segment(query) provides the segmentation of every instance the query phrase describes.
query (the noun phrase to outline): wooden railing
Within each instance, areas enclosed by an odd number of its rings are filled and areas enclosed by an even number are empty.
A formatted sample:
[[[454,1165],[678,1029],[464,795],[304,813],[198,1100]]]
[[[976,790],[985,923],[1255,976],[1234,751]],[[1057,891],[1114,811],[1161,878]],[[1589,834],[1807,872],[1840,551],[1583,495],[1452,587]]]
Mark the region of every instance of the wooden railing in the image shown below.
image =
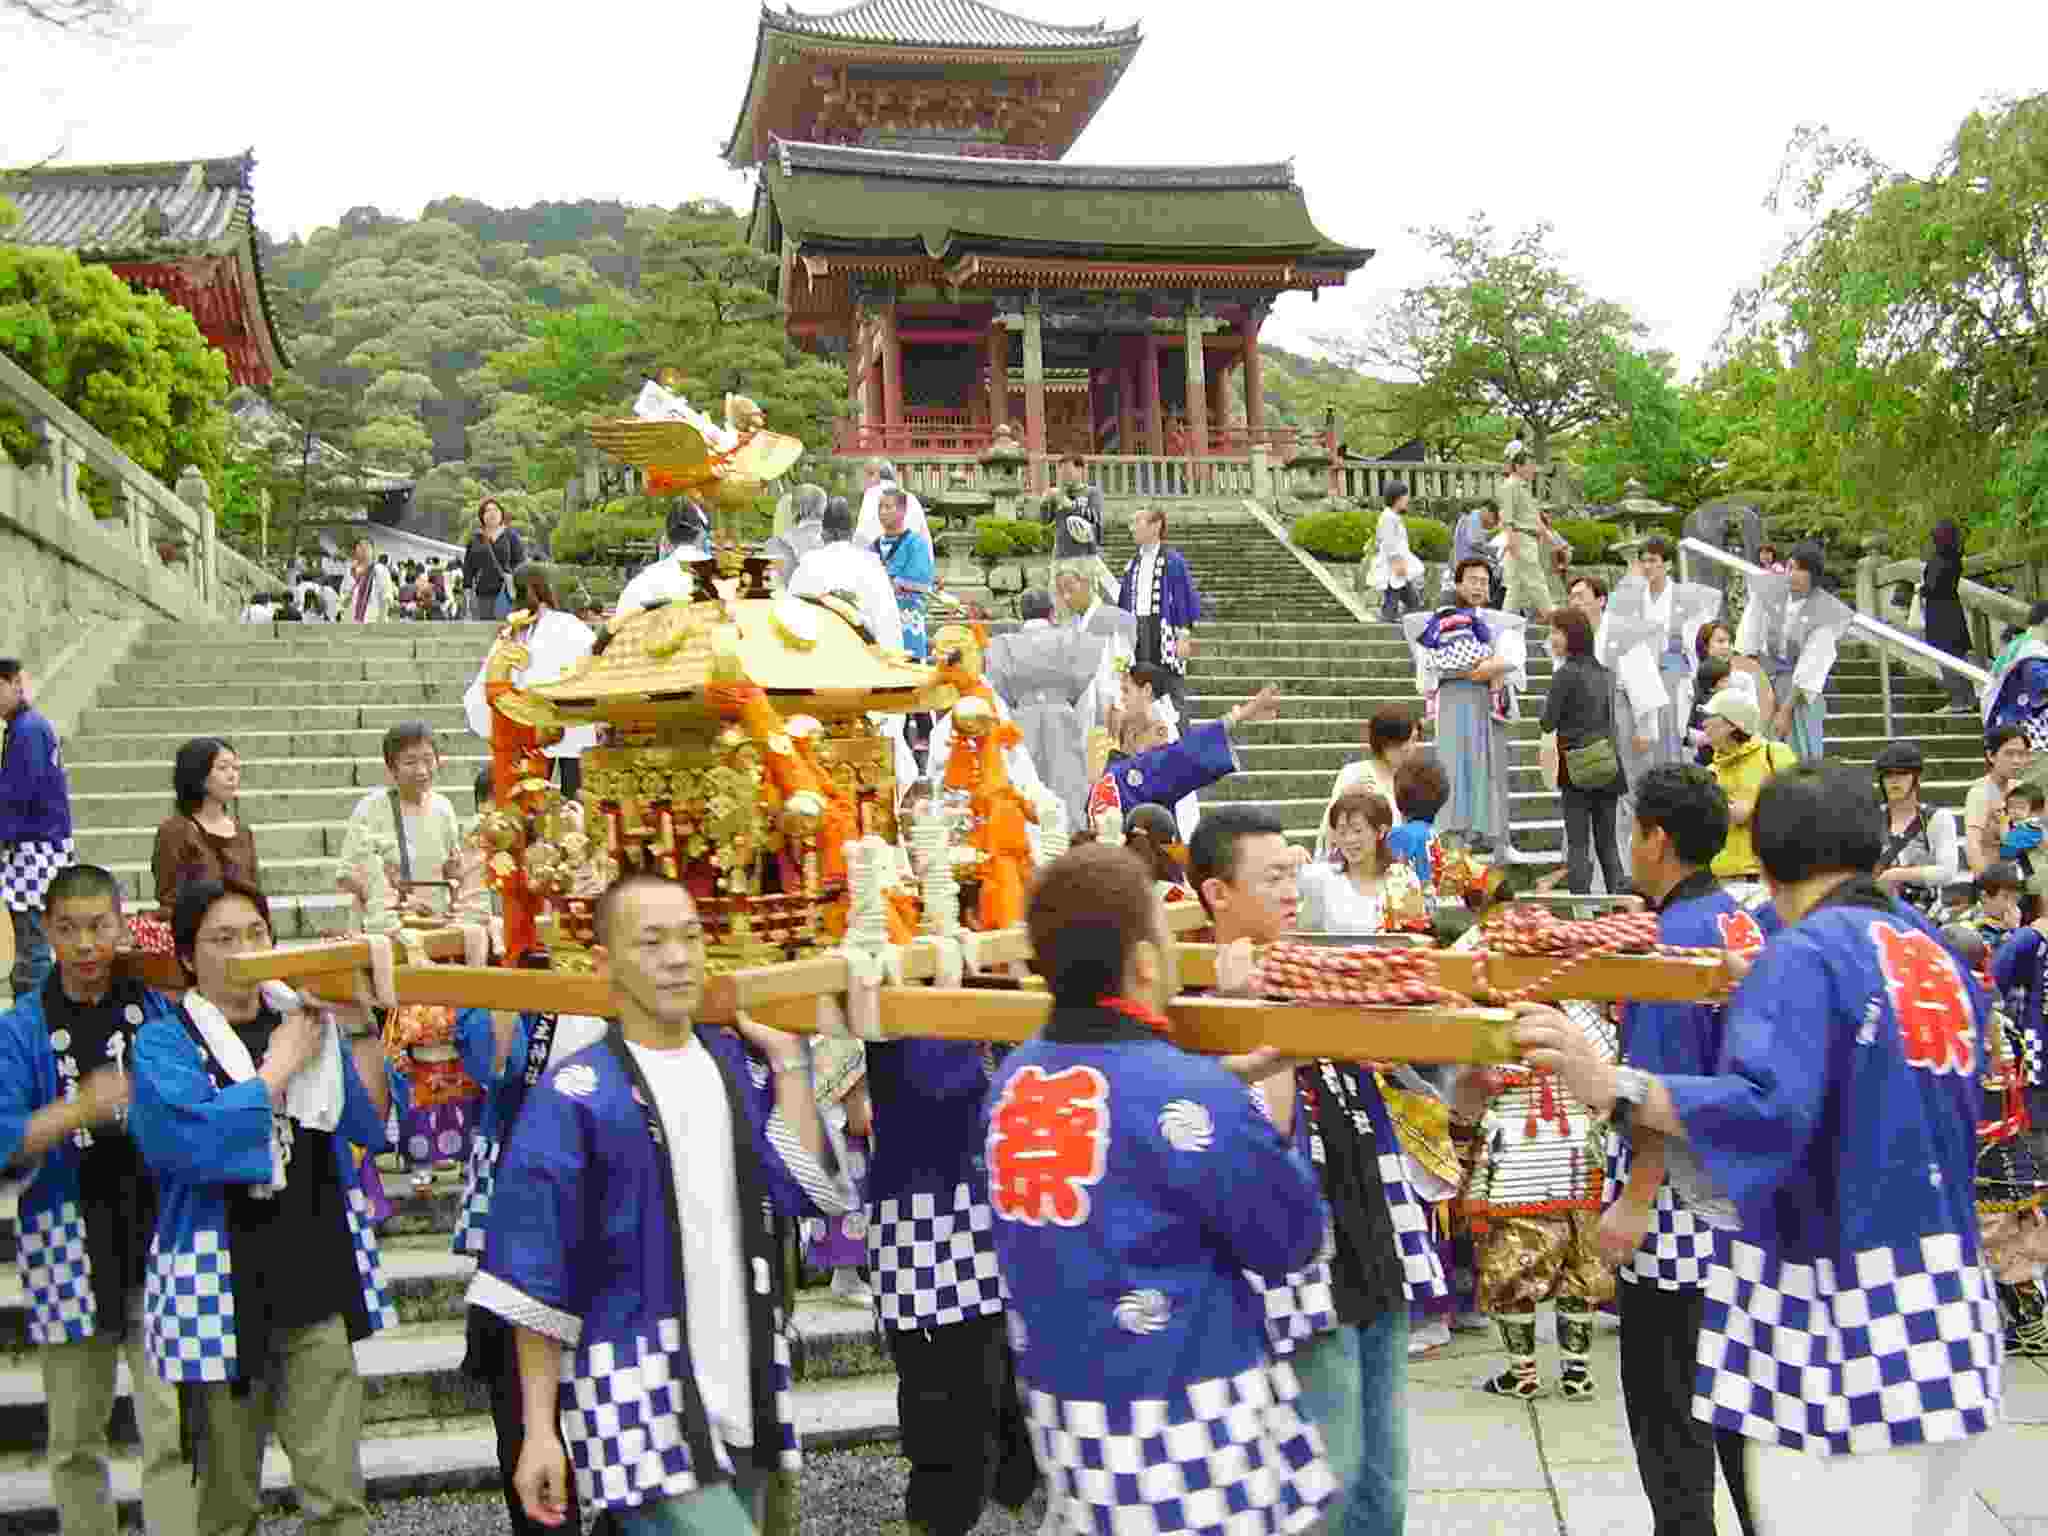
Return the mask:
[[[45,502],[53,502],[65,516],[93,528],[144,565],[188,586],[197,601],[224,618],[240,611],[249,592],[268,582],[266,574],[220,542],[205,480],[189,470],[177,492],[165,486],[11,360],[0,355],[0,409],[13,409],[43,445],[43,461],[25,476],[42,476]],[[108,516],[97,517],[86,496],[81,477],[88,471],[109,489],[114,507]]]
[[[1885,562],[1871,555],[1858,562],[1856,604],[1859,611],[1903,630],[1924,629],[1924,621],[1915,624],[1917,603],[1910,594],[1900,601],[1898,589],[1903,583],[1917,589],[1924,576],[1925,561],[1914,559]],[[2007,631],[2025,627],[2031,604],[1964,577],[1958,584],[1958,595],[1966,614],[1973,653],[1986,658],[1995,656],[2001,648]]]
[[[1199,497],[1240,498],[1254,495],[1252,461],[1247,457],[1194,459],[1144,455],[1090,455],[1085,458],[1090,483],[1102,490],[1105,498],[1139,500]],[[978,490],[989,488],[989,479],[979,461],[947,457],[888,455],[901,484],[925,500],[955,486]],[[1054,456],[1049,454],[1038,461],[1035,483],[1027,476],[1021,489],[1029,496],[1050,486],[1058,471]]]
[[[1402,481],[1416,500],[1489,498],[1497,494],[1506,470],[1497,463],[1432,462],[1382,461],[1346,461],[1333,466],[1336,493],[1360,503],[1383,497],[1387,483]],[[1554,474],[1549,469],[1539,469],[1531,491],[1540,502],[1549,500],[1554,490]]]

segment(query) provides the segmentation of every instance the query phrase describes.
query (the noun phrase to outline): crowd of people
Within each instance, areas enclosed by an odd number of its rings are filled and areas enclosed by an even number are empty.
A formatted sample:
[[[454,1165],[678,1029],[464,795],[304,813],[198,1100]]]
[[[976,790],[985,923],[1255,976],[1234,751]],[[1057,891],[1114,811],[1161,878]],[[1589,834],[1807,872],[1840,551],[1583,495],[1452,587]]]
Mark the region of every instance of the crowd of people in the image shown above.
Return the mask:
[[[363,1532],[362,1386],[349,1343],[397,1321],[375,1256],[390,1154],[463,1181],[455,1251],[476,1257],[465,1364],[490,1384],[508,1521],[521,1533],[600,1516],[621,1533],[759,1529],[796,1463],[783,1224],[800,1220],[841,1298],[873,1309],[897,1372],[907,1531],[966,1536],[987,1506],[1045,1501],[1047,1531],[1400,1532],[1408,1499],[1408,1361],[1471,1326],[1499,1337],[1482,1392],[1596,1401],[1595,1317],[1619,1313],[1623,1404],[1658,1536],[1712,1529],[1717,1466],[1748,1531],[1783,1531],[1846,1507],[1881,1531],[1959,1530],[1973,1439],[1998,1421],[2002,1353],[2048,1354],[2036,1113],[2048,978],[2047,855],[2028,724],[1997,722],[1961,821],[1920,803],[1921,760],[1902,743],[1864,776],[1822,761],[1834,622],[1812,547],[1757,581],[1734,631],[1653,540],[1615,591],[1579,574],[1561,607],[1517,497],[1496,554],[1481,517],[1439,609],[1405,612],[1421,707],[1381,710],[1332,788],[1313,852],[1264,810],[1196,798],[1237,766],[1236,733],[1279,707],[1270,688],[1205,724],[1185,715],[1201,600],[1161,511],[1145,510],[1121,581],[1100,560],[1103,508],[1074,464],[1046,506],[1059,546],[1016,631],[987,642],[941,615],[923,509],[879,461],[859,507],[802,486],[769,553],[784,590],[838,604],[878,643],[959,670],[1017,730],[1008,773],[1080,846],[1038,868],[1024,916],[1054,1011],[1039,1038],[1005,1055],[966,1041],[806,1042],[755,1024],[700,1029],[705,925],[683,886],[634,873],[597,904],[598,955],[617,1019],[401,1008],[390,1017],[228,977],[226,956],[276,942],[233,743],[204,737],[180,748],[152,862],[157,909],[186,986],[173,996],[127,981],[114,956],[133,931],[114,875],[77,861],[59,746],[15,663],[0,661],[0,874],[16,932],[15,1008],[0,1021],[0,1173],[21,1185],[21,1265],[49,1403],[51,1484],[66,1532],[111,1529],[105,1408],[123,1352],[136,1387],[145,1517],[156,1530],[247,1531],[260,1513],[264,1439],[279,1436],[305,1513],[325,1530]],[[1566,815],[1568,884],[1642,897],[1665,943],[1728,950],[1741,984],[1716,1004],[1520,1005],[1514,1065],[1471,1069],[1191,1055],[1171,1043],[1161,900],[1199,902],[1215,933],[1219,993],[1251,994],[1256,950],[1290,934],[1449,933],[1507,899],[1509,751],[1533,617],[1557,661],[1540,725]],[[443,757],[431,727],[408,723],[383,740],[388,786],[365,793],[340,831],[336,883],[371,932],[416,912],[475,926],[489,915],[481,842],[435,785]],[[596,642],[523,552],[487,596],[526,609],[527,684],[561,675]],[[923,869],[909,826],[947,787],[950,719],[897,733],[899,898],[914,901]],[[706,520],[679,502],[667,552],[622,593],[619,612],[695,593]],[[1987,707],[2042,653],[2015,641]],[[1556,1310],[1556,1374],[1539,1365],[1537,1313]],[[553,769],[572,794],[585,738],[563,740]]]

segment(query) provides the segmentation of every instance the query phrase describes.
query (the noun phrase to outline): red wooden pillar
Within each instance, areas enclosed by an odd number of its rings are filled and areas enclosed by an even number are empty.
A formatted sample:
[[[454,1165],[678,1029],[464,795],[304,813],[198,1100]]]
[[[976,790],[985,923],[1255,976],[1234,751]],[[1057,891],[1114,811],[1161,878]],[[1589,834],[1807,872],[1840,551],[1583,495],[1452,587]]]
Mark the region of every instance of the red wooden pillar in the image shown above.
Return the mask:
[[[897,428],[903,424],[902,372],[902,347],[898,334],[897,305],[893,299],[881,309],[880,337],[883,421],[886,428]]]
[[[1244,361],[1247,426],[1255,437],[1263,426],[1264,409],[1262,360],[1259,351],[1258,337],[1265,311],[1255,306],[1249,313],[1245,331]]]
[[[999,316],[992,319],[987,341],[988,397],[991,428],[1007,425],[1009,417],[1008,333]]]
[[[1130,344],[1126,342],[1122,348],[1122,358],[1118,370],[1119,427],[1118,450],[1120,454],[1134,454],[1138,452],[1137,439],[1137,367],[1132,357]]]
[[[1159,357],[1160,343],[1157,335],[1148,333],[1142,340],[1143,352],[1141,366],[1146,417],[1146,452],[1153,456],[1162,456],[1165,452]]]

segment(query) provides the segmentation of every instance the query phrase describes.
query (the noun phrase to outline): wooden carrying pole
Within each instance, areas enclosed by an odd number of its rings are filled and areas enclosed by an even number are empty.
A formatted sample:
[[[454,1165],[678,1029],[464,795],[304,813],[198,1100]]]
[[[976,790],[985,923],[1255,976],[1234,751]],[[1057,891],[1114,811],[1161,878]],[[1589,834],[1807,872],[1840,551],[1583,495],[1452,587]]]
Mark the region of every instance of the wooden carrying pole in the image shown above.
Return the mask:
[[[1424,1062],[1499,1062],[1513,1059],[1506,1010],[1481,1007],[1370,1007],[1174,996],[1168,1007],[1176,1043],[1205,1053],[1236,1054],[1267,1045],[1293,1056]],[[1547,999],[1703,1002],[1723,992],[1730,977],[1716,958],[1615,955],[1581,959],[1434,951],[1440,985],[1468,997],[1520,993],[1553,976],[1536,994]],[[1044,1023],[1051,1003],[1040,989],[890,985],[881,988],[879,1014],[882,1037],[1016,1042],[1032,1038]],[[612,1011],[608,984],[594,975],[431,964],[394,967],[394,992],[406,1002],[603,1016]],[[843,995],[853,984],[849,963],[837,954],[733,971],[707,977],[699,1022],[729,1025],[741,1014],[793,1033],[815,1033],[842,1015],[819,1006],[821,999]],[[359,940],[234,956],[227,964],[230,978],[240,983],[279,978],[336,1002],[357,1000],[358,978],[371,965],[370,945]],[[1169,991],[1215,984],[1217,946],[1182,942],[1168,946]],[[1029,934],[1015,928],[977,937],[978,960],[990,967],[1029,961]],[[901,980],[921,983],[938,975],[941,946],[927,937],[901,949]],[[1199,906],[1169,905],[1168,928],[1185,933],[1203,925]],[[451,931],[424,935],[427,954],[461,952],[460,935]]]

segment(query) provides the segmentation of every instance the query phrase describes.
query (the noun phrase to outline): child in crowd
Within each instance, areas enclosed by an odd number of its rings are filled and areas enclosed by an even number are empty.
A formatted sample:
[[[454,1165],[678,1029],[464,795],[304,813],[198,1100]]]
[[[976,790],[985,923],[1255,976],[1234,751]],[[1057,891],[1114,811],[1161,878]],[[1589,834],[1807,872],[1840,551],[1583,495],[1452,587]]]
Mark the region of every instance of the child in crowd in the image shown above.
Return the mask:
[[[1729,683],[1733,673],[1729,662],[1723,658],[1710,656],[1698,664],[1695,679],[1695,692],[1686,734],[1686,741],[1698,766],[1711,768],[1714,749],[1705,732],[1706,707],[1715,692]]]
[[[2048,860],[2038,856],[2043,836],[2042,820],[2044,809],[2048,809],[2048,789],[2037,783],[2016,784],[2009,790],[2006,800],[2006,831],[2001,839],[1999,851],[2000,859],[2014,862],[2019,868],[2025,887],[2034,889],[2037,870],[2048,873]]]
[[[1418,748],[1410,751],[1397,768],[1394,783],[1395,806],[1402,820],[1386,837],[1389,857],[1407,861],[1428,899],[1433,897],[1435,882],[1433,851],[1435,847],[1434,820],[1449,797],[1448,776],[1436,751]]]
[[[2024,884],[2018,864],[2002,859],[1987,865],[1976,879],[1977,902],[1960,921],[1981,935],[1992,952],[2024,922]]]

